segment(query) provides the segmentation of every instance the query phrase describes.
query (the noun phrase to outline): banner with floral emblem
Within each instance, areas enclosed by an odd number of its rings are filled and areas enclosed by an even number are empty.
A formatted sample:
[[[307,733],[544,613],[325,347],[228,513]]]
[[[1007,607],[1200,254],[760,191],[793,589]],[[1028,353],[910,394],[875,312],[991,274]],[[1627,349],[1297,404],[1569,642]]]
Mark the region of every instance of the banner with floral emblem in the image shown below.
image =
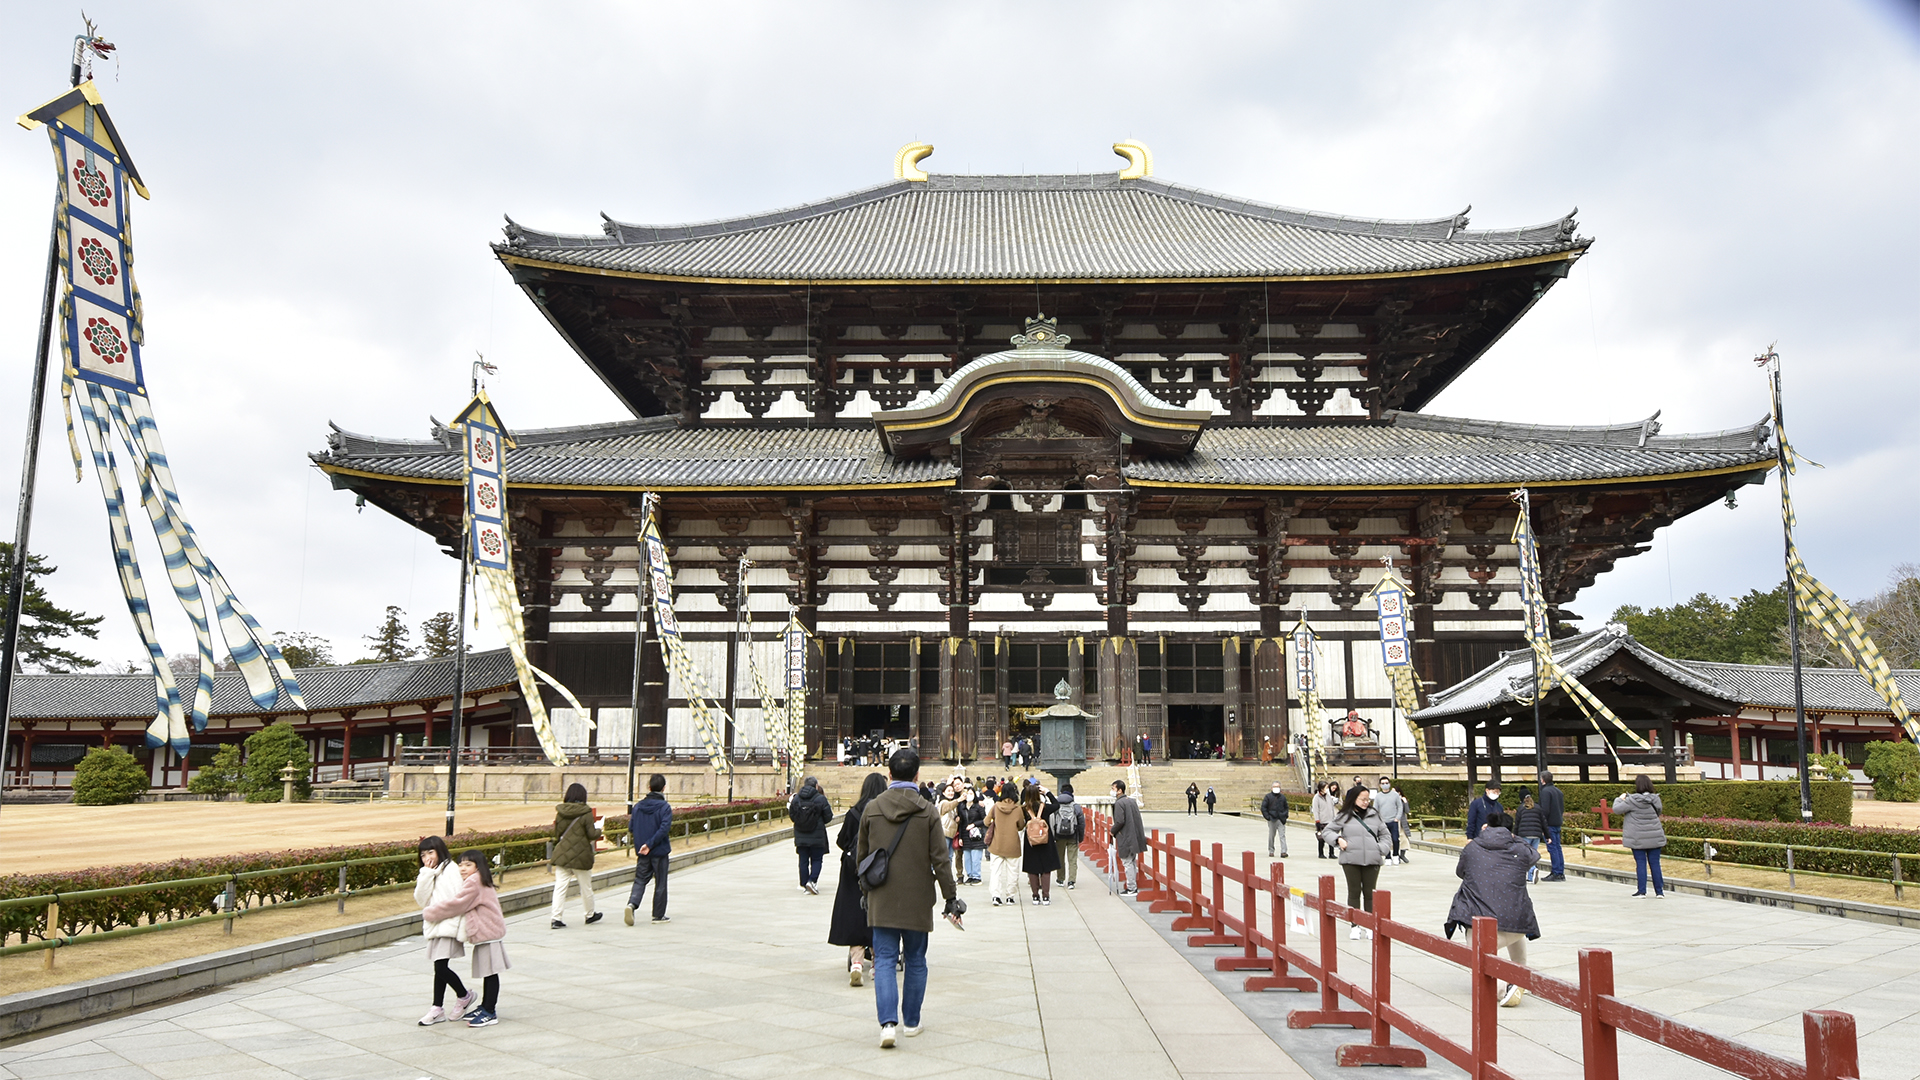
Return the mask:
[[[82,478],[82,462],[71,414],[76,404],[104,500],[117,575],[155,680],[154,719],[146,731],[146,743],[186,755],[194,731],[205,730],[217,660],[213,625],[261,711],[306,708],[293,675],[278,650],[206,554],[185,514],[146,386],[141,298],[134,279],[128,194],[149,195],[91,80],[18,119],[23,128],[47,127],[57,165],[55,251],[64,282],[57,311],[62,359],[62,390],[77,481]],[[115,445],[124,451],[162,554],[169,582],[197,637],[198,669],[191,691],[177,682],[156,630],[132,534]]]

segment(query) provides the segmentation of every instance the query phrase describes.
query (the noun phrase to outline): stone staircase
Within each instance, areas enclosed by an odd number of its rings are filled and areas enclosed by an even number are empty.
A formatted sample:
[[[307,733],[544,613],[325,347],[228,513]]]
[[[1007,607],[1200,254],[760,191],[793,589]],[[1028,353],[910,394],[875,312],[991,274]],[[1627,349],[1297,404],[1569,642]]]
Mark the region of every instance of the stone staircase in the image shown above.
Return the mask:
[[[1277,778],[1289,793],[1299,795],[1296,772],[1288,766],[1224,761],[1176,761],[1168,763],[1158,762],[1138,769],[1147,811],[1185,810],[1185,790],[1189,783],[1197,783],[1202,792],[1212,785],[1217,797],[1216,812],[1256,812],[1260,801]],[[807,771],[816,777],[836,810],[856,802],[865,775],[883,769],[818,764]],[[1113,780],[1129,780],[1127,769],[1102,763],[1079,774],[1071,781],[1080,795],[1106,795]],[[1008,775],[997,761],[985,765],[968,765],[966,775],[976,778]],[[953,768],[936,762],[923,767],[922,780],[937,781],[951,774]],[[1020,777],[1032,775],[1052,787],[1052,778],[1036,770],[1011,774]]]

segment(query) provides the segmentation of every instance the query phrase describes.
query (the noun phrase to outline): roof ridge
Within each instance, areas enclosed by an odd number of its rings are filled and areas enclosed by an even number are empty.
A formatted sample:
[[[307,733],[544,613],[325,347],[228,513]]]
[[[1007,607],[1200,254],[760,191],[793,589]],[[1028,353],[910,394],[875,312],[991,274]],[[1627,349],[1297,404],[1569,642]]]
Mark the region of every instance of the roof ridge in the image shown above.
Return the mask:
[[[673,224],[646,224],[616,220],[602,211],[603,234],[574,234],[531,229],[506,216],[506,244],[494,244],[496,250],[530,247],[556,248],[633,247],[744,233],[788,224],[920,191],[931,192],[1003,191],[1050,192],[1137,191],[1237,215],[1338,234],[1452,242],[1575,242],[1576,210],[1551,221],[1505,229],[1469,230],[1469,206],[1454,214],[1432,218],[1365,217],[1310,210],[1229,195],[1153,177],[1122,179],[1112,172],[1088,174],[933,174],[925,181],[896,180],[826,198],[760,213]]]
[[[1662,435],[1658,411],[1641,421],[1606,425],[1545,425],[1450,416],[1388,409],[1382,417],[1394,426],[1419,430],[1576,444],[1657,449],[1736,449],[1757,448],[1765,444],[1771,433],[1768,418],[1764,417],[1749,426],[1715,431]]]
[[[682,241],[782,225],[890,198],[911,191],[912,181],[895,180],[875,186],[856,190],[836,196],[760,213],[686,223],[653,225],[620,221],[602,212],[603,235],[555,233],[525,228],[508,216],[505,230],[509,243],[494,248],[533,246],[573,247],[628,246]]]

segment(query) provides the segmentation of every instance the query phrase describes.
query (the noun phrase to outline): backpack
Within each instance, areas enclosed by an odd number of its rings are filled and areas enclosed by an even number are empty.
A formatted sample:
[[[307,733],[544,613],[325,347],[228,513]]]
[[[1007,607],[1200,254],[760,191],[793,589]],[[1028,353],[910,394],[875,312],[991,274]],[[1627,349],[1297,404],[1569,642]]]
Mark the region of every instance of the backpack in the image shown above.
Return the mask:
[[[1060,807],[1049,822],[1051,830],[1055,838],[1064,842],[1076,842],[1084,838],[1084,820],[1077,805],[1067,804]]]
[[[1028,822],[1025,827],[1027,841],[1030,846],[1039,846],[1048,843],[1050,838],[1049,828],[1045,819],[1041,817],[1032,817]]]

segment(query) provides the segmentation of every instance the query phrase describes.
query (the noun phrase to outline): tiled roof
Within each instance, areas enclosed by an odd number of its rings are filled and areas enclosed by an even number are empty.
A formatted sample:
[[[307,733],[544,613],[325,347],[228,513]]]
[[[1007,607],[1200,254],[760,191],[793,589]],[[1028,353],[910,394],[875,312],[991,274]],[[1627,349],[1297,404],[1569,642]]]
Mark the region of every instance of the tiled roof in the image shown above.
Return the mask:
[[[1195,452],[1182,457],[1135,462],[1125,469],[1129,480],[1146,483],[1288,487],[1510,484],[1620,479],[1767,467],[1773,460],[1766,424],[1708,434],[1661,436],[1650,423],[1600,427],[1545,427],[1390,412],[1383,421],[1289,427],[1212,427],[1201,433]],[[609,424],[519,432],[506,460],[512,484],[657,489],[745,488],[772,489],[945,483],[956,476],[950,462],[895,460],[883,452],[871,428],[719,427],[679,428],[676,418],[653,418]],[[459,481],[460,460],[451,439],[420,441],[378,439],[335,430],[328,453],[313,455],[322,466],[397,478]]]
[[[296,669],[295,676],[308,712],[327,712],[447,698],[452,695],[456,664],[450,659]],[[22,674],[15,677],[12,715],[17,719],[114,719],[151,720],[154,710],[154,678],[148,674]],[[501,649],[470,654],[463,684],[466,695],[514,686],[517,680],[508,651]],[[251,716],[260,714],[237,671],[215,674],[210,716]],[[271,713],[297,713],[283,691]]]
[[[1534,686],[1533,652],[1530,648],[1520,647],[1502,654],[1501,659],[1452,686],[1433,693],[1426,708],[1408,716],[1419,723],[1439,723],[1455,716],[1502,704],[1531,700]],[[1683,662],[1671,660],[1640,644],[1616,623],[1602,629],[1554,641],[1554,657],[1572,676],[1581,677],[1618,652],[1625,650],[1665,677],[1701,693],[1724,700],[1730,696],[1713,679],[1701,677]]]
[[[1686,660],[1687,667],[1725,687],[1725,694],[1753,708],[1785,710],[1790,714],[1795,707],[1791,667],[1782,665],[1743,665]],[[1853,668],[1802,668],[1805,708],[1818,711],[1892,715],[1885,702],[1869,688],[1864,678]],[[1920,670],[1895,671],[1895,679],[1906,702],[1920,701]]]
[[[514,432],[517,446],[505,452],[505,470],[510,484],[662,489],[747,488],[779,489],[940,483],[953,479],[953,468],[941,463],[895,460],[884,453],[872,428],[753,428],[731,427],[679,428],[677,416],[591,426]],[[452,440],[416,441],[374,439],[335,430],[331,452],[313,456],[319,464],[402,478],[460,481],[461,460]]]
[[[1183,458],[1141,462],[1126,468],[1129,480],[1200,485],[1218,484],[1287,487],[1338,486],[1415,486],[1431,484],[1513,484],[1597,480],[1705,472],[1748,465],[1763,466],[1773,459],[1764,424],[1705,435],[1651,436],[1642,423],[1607,427],[1553,427],[1511,424],[1389,411],[1381,422],[1285,427],[1213,427],[1203,434],[1193,453]]]
[[[777,281],[889,281],[1108,280],[1275,277],[1394,273],[1470,266],[1579,251],[1589,242],[1575,237],[1573,216],[1529,228],[1469,231],[1465,214],[1420,221],[1362,219],[1282,208],[1149,178],[1123,180],[1108,174],[1058,176],[933,176],[925,182],[898,181],[781,211],[692,225],[650,226],[606,220],[603,235],[569,235],[531,230],[510,221],[501,256],[648,276]]]
[[[1749,665],[1670,659],[1644,646],[1616,623],[1605,628],[1555,641],[1555,657],[1578,678],[1621,649],[1626,650],[1666,677],[1704,693],[1751,708],[1794,710],[1792,668],[1784,665]],[[1516,650],[1502,654],[1501,659],[1458,683],[1432,694],[1428,707],[1409,716],[1422,723],[1437,723],[1453,716],[1530,697],[1533,684],[1532,652],[1516,643]],[[1802,668],[1804,699],[1807,710],[1890,716],[1891,711],[1854,668]],[[1895,671],[1895,679],[1907,700],[1920,700],[1920,670]]]

